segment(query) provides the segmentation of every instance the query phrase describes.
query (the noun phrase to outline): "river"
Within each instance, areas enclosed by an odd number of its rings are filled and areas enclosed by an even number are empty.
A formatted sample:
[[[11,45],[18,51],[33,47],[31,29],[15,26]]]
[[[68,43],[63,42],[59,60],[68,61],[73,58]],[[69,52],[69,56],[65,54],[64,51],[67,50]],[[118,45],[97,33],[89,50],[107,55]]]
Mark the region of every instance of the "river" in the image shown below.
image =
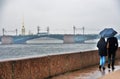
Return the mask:
[[[53,55],[60,54],[71,53],[83,51],[93,50],[97,49],[96,47],[96,43],[85,43],[79,44],[81,43],[73,44],[66,44],[58,43],[56,44],[16,44],[4,45],[0,45],[0,58],[1,62],[3,60],[8,60],[15,59],[24,58],[35,57],[42,56]]]

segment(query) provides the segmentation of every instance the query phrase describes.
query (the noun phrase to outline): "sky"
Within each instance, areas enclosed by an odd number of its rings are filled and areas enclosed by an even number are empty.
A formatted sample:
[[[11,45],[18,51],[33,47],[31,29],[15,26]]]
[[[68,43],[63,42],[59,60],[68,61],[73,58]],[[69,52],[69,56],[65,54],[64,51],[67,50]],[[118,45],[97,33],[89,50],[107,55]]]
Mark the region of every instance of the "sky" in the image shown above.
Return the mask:
[[[21,30],[23,21],[24,21],[25,29],[26,29],[26,33],[27,35],[29,31],[34,34],[37,33],[37,27],[39,26],[42,32],[46,31],[46,28],[49,27],[50,29],[50,33],[54,33],[61,34],[59,33],[66,34],[73,34],[73,26],[80,29],[76,29],[76,33],[81,34],[82,34],[82,29],[80,28],[84,27],[85,29],[85,34],[99,34],[99,32],[105,28],[111,28],[115,29],[119,34],[120,32],[120,1],[118,0],[0,0],[0,35],[2,35],[2,28],[10,32],[6,32],[6,34],[15,34],[15,32],[11,32],[11,31],[15,31],[15,29],[18,29],[19,34],[21,34]]]

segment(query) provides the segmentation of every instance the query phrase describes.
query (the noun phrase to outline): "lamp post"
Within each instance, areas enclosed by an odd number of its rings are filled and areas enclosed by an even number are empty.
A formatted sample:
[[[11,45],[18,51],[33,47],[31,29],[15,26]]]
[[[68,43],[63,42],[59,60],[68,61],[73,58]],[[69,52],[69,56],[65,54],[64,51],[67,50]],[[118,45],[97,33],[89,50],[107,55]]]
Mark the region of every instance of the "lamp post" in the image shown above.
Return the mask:
[[[4,28],[2,29],[3,35],[4,36],[5,29]]]
[[[37,29],[37,33],[38,35],[40,31],[40,27],[38,25]]]
[[[76,28],[73,24],[73,33],[75,36],[75,30]]]

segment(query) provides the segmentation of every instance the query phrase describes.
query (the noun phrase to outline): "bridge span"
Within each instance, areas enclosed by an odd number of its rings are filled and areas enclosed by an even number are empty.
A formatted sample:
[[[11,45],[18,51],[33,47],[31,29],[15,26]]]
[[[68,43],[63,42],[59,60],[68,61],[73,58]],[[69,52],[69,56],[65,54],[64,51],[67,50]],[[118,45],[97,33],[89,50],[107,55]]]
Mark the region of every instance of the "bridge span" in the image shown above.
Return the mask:
[[[44,36],[47,40],[47,38],[51,38],[61,40],[64,42],[62,43],[82,43],[86,40],[96,39],[100,37],[96,34],[83,34],[85,35],[79,34],[75,34],[77,35],[71,34],[37,34],[35,35],[24,35],[14,36],[8,35],[10,36],[6,35],[0,37],[0,39],[1,43],[4,44],[21,44],[26,43],[26,41],[38,38],[44,38]]]

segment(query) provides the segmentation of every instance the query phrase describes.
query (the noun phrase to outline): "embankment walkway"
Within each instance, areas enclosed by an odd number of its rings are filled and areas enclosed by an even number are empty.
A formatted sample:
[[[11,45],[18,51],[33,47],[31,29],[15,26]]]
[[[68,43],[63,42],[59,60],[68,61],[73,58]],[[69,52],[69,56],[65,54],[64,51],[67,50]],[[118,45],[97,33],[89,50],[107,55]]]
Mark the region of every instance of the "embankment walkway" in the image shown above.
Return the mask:
[[[117,70],[117,71],[106,75],[100,78],[101,79],[120,79],[120,70]]]
[[[60,75],[50,78],[51,79],[120,79],[120,59],[116,61],[115,70],[113,71],[108,71],[107,65],[105,71],[106,72],[100,71],[99,72],[98,65],[83,69],[71,72],[70,72]]]

